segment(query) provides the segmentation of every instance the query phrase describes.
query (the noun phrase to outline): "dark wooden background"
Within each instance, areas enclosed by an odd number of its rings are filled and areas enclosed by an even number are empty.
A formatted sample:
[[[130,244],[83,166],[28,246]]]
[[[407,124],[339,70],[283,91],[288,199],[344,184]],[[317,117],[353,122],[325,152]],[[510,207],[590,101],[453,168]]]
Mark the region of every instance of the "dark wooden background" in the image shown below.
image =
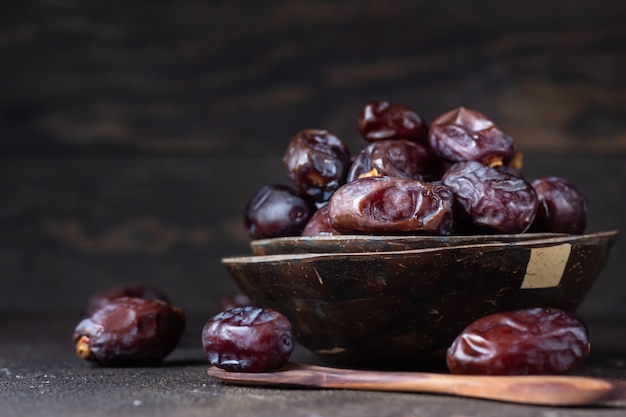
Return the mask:
[[[219,297],[237,291],[220,262],[221,257],[250,252],[242,224],[243,206],[252,193],[267,182],[287,182],[280,158],[289,139],[300,130],[310,127],[328,129],[346,141],[354,153],[364,145],[356,133],[356,114],[365,100],[380,99],[406,102],[428,120],[460,104],[482,111],[515,138],[524,154],[527,177],[551,174],[566,177],[580,186],[590,199],[590,230],[625,229],[626,189],[626,1],[401,1],[379,0],[317,1],[184,1],[6,0],[0,6],[0,317],[19,312],[79,312],[90,293],[117,284],[139,281],[161,286],[186,310],[211,314]],[[626,320],[625,240],[621,238],[603,274],[582,307],[582,313]]]

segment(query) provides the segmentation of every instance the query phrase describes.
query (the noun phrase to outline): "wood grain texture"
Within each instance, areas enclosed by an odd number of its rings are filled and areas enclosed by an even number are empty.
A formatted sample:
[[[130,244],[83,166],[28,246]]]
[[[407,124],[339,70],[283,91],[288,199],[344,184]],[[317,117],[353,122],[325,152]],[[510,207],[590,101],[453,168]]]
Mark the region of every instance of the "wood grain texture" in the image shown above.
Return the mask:
[[[512,376],[494,375],[454,375],[439,373],[384,371],[344,369],[295,363],[289,363],[274,372],[251,373],[226,371],[212,366],[207,371],[210,376],[234,384],[273,387],[300,387],[309,388],[426,393],[430,393],[525,404],[561,406],[586,406],[626,401],[626,383],[622,381],[575,376],[535,375]]]
[[[520,142],[521,149],[580,152],[625,152],[626,144],[626,4],[617,1],[575,2],[533,0],[514,4],[485,0],[466,3],[374,0],[324,1],[277,1],[269,3],[184,1],[174,2],[75,1],[29,0],[5,3],[0,41],[3,63],[0,69],[0,138],[3,153],[171,153],[223,155],[280,153],[292,135],[307,127],[330,129],[356,149],[361,143],[356,132],[355,117],[365,99],[401,100],[418,110],[428,121],[459,104],[480,109]]]
[[[266,183],[287,181],[280,159],[291,136],[306,127],[327,128],[345,140],[354,153],[364,145],[356,132],[356,113],[365,100],[376,98],[407,102],[429,119],[461,103],[482,110],[519,142],[530,179],[539,175],[560,175],[580,186],[590,199],[590,230],[623,229],[626,194],[626,48],[626,3],[616,1],[570,2],[532,0],[517,4],[483,0],[465,4],[440,2],[374,0],[241,2],[167,1],[23,0],[0,4],[0,207],[0,305],[24,309],[79,309],[88,294],[104,286],[144,279],[165,287],[192,309],[208,310],[218,296],[236,289],[218,259],[250,251],[240,222],[244,205],[253,192]],[[591,312],[622,311],[626,290],[620,276],[625,261],[615,255],[586,305]],[[623,242],[618,241],[615,252],[624,251]]]
[[[163,287],[174,299],[190,310],[213,312],[219,297],[237,290],[220,262],[221,257],[250,254],[249,240],[243,229],[243,210],[248,198],[265,183],[288,183],[279,157],[237,158],[174,156],[135,156],[29,157],[0,157],[0,300],[0,306],[21,310],[60,311],[66,310],[79,311],[92,293],[105,287],[136,281],[144,281]],[[581,188],[590,200],[589,231],[626,230],[626,162],[620,158],[544,156],[537,155],[526,159],[526,171],[528,178],[551,174],[567,178]],[[584,313],[626,317],[623,300],[626,288],[622,272],[626,267],[624,253],[626,240],[618,239],[608,263],[582,306]]]

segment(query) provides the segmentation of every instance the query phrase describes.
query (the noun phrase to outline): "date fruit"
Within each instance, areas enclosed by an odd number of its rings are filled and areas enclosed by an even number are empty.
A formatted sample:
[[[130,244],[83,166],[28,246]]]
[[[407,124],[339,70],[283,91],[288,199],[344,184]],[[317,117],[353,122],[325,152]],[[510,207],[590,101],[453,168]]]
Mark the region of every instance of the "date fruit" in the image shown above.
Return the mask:
[[[584,233],[587,219],[587,201],[573,185],[555,177],[540,178],[531,184],[523,175],[523,156],[513,138],[502,132],[494,122],[478,111],[461,106],[440,115],[429,126],[419,114],[404,103],[374,100],[361,106],[357,119],[359,132],[367,143],[354,157],[341,139],[325,130],[303,129],[291,139],[282,158],[290,182],[289,187],[280,185],[266,185],[247,202],[243,223],[250,238],[259,239],[293,236],[318,236],[340,234],[512,234],[529,232]],[[418,183],[395,182],[387,178],[403,179]],[[361,181],[368,178],[386,178],[382,180]]]
[[[243,307],[252,305],[252,302],[248,296],[242,293],[238,293],[234,294],[221,297],[218,301],[218,309],[220,312],[238,307]]]
[[[324,130],[307,129],[298,133],[290,142],[283,157],[283,161],[287,170],[287,174],[301,194],[314,201],[319,202],[327,201],[335,190],[345,182],[351,162],[351,156],[347,147],[339,138]]]
[[[247,306],[224,311],[211,318],[204,326],[202,334],[202,345],[207,358],[211,365],[229,371],[252,372],[266,372],[279,368],[287,362],[293,350],[295,342],[293,337],[291,324],[285,316],[274,310],[251,306]]]
[[[348,173],[347,183],[364,176],[388,176],[405,178],[426,181],[439,180],[444,171],[443,166],[440,159],[426,147],[420,144],[406,140],[382,140],[371,143],[358,153]]]
[[[316,209],[314,204],[301,196],[294,190],[286,186],[275,184],[263,186],[253,196],[245,206],[244,225],[249,236],[254,239],[258,239],[300,235],[306,224]]]
[[[432,122],[429,132],[429,144],[433,151],[441,158],[450,162],[477,161],[493,167],[505,166],[514,156],[516,150],[514,140],[502,132],[493,122],[477,111],[463,107],[458,107],[438,117]]]
[[[527,231],[534,219],[538,206],[538,198],[536,192],[528,182],[509,173],[503,172],[474,161],[456,163],[449,168],[442,178],[442,182],[453,192],[455,200],[455,215],[457,220],[468,223],[475,227],[488,231],[504,233],[521,233]]]
[[[585,197],[579,189],[569,182],[561,178],[555,177],[542,177],[533,181],[532,185],[537,193],[539,200],[538,211],[531,229],[534,231],[578,234],[583,233],[586,227],[587,221],[587,202]]]
[[[394,177],[365,177],[346,184],[336,191],[329,202],[329,219],[332,227],[342,233],[391,234],[414,232],[432,234],[450,234],[452,230],[453,193],[441,183],[431,183]]]
[[[121,366],[144,365],[158,363],[173,351],[182,336],[186,322],[185,315],[182,310],[159,300],[150,300],[132,297],[121,297],[112,301],[80,322],[75,329],[73,338],[78,356],[83,359],[107,366]]]
[[[108,289],[94,295],[89,300],[85,312],[87,316],[91,315],[97,310],[114,300],[123,297],[133,297],[151,300],[160,300],[170,304],[171,302],[170,298],[165,292],[158,288],[141,284],[130,284]]]
[[[408,140],[424,144],[427,143],[428,128],[427,124],[420,115],[402,103],[382,101],[368,101],[361,109],[358,116],[358,128],[363,138],[369,142],[374,142],[380,140],[401,139]]]
[[[318,209],[313,215],[305,227],[302,233],[302,236],[310,237],[317,236],[324,236],[339,235],[340,233],[331,226],[329,217],[328,216],[328,203]]]
[[[497,375],[557,374],[566,374],[576,369],[589,353],[588,333],[584,322],[574,314],[552,308],[534,308],[490,315],[477,320],[469,325],[454,341],[447,352],[446,360],[449,370],[456,374]]]

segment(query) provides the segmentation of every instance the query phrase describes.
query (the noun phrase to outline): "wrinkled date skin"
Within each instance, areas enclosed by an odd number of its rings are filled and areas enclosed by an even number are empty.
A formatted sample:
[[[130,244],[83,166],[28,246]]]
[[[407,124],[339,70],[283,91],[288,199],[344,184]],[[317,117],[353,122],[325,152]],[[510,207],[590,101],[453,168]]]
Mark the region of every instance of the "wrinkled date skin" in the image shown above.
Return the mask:
[[[475,161],[457,163],[451,166],[442,178],[442,182],[453,192],[455,199],[455,219],[461,222],[467,222],[484,232],[519,233],[527,231],[532,223],[536,214],[538,206],[538,196],[530,183],[509,173],[494,169]]]
[[[97,310],[114,300],[123,297],[133,297],[151,300],[161,300],[171,305],[171,301],[168,295],[163,291],[157,288],[141,284],[131,284],[114,288],[110,288],[92,296],[88,302],[84,313],[88,316],[92,314]]]
[[[514,140],[501,132],[493,122],[477,111],[463,107],[459,107],[438,117],[432,122],[429,132],[429,144],[433,151],[441,158],[451,162],[478,161],[490,166],[499,166],[506,165],[513,157],[516,151]]]
[[[577,234],[582,234],[586,228],[587,220],[587,200],[580,190],[572,184],[562,178],[554,177],[542,177],[533,181],[532,185],[537,193],[539,200],[538,210],[531,231]]]
[[[301,235],[306,237],[321,236],[326,236],[339,235],[340,233],[335,229],[331,226],[329,217],[328,216],[328,203],[318,209],[311,218],[305,227]]]
[[[157,363],[171,353],[178,343],[184,331],[186,320],[183,311],[160,300],[149,300],[132,297],[121,297],[110,302],[77,325],[73,337],[76,347],[77,355],[83,359],[107,366],[127,366],[152,364]]]
[[[285,186],[277,184],[272,184],[263,187],[253,195],[245,207],[244,224],[246,231],[251,238],[258,239],[300,235],[310,218],[314,213],[316,209],[313,203],[299,195],[297,191]]]
[[[447,364],[450,371],[456,374],[497,375],[554,374],[566,374],[576,369],[589,353],[589,345],[587,329],[582,320],[571,313],[549,308],[534,308],[490,315],[477,320],[468,326],[454,341],[447,352]]]
[[[266,372],[279,368],[287,362],[293,350],[295,342],[291,325],[287,318],[277,311],[253,306],[247,306],[224,311],[213,317],[205,324],[202,334],[202,345],[207,358],[211,365],[229,371],[252,372]]]
[[[346,184],[335,193],[329,202],[329,219],[332,227],[342,233],[393,234],[412,232],[420,232],[428,234],[450,234],[452,230],[453,193],[441,183],[430,183],[394,177],[365,177]]]
[[[444,169],[440,159],[426,147],[420,144],[406,140],[382,140],[371,143],[358,153],[348,173],[347,181],[351,182],[363,176],[391,176],[426,181],[431,181],[440,179]]]
[[[327,201],[335,190],[345,182],[351,162],[351,156],[347,147],[339,138],[324,130],[309,129],[300,132],[291,140],[282,159],[287,169],[287,174],[301,194],[314,201],[319,202]]]
[[[421,116],[403,103],[380,101],[369,101],[361,109],[358,116],[358,125],[359,131],[364,139],[369,142],[374,142],[380,140],[401,139],[426,144],[428,133],[428,125]]]

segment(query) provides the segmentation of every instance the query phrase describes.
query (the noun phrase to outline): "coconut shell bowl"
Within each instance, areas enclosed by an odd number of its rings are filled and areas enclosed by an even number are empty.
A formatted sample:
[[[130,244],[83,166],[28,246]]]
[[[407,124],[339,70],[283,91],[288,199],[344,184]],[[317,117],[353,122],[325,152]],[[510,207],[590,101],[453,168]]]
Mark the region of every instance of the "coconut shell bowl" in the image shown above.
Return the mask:
[[[408,237],[339,236],[308,238],[278,238],[252,242],[253,255],[223,258],[222,262],[242,291],[257,305],[278,310],[290,320],[299,343],[326,362],[338,365],[380,367],[421,367],[443,360],[447,348],[461,331],[474,320],[492,313],[532,307],[551,307],[573,312],[577,309],[607,261],[612,246],[618,235],[617,230],[579,235],[559,235],[529,234],[502,236]]]

